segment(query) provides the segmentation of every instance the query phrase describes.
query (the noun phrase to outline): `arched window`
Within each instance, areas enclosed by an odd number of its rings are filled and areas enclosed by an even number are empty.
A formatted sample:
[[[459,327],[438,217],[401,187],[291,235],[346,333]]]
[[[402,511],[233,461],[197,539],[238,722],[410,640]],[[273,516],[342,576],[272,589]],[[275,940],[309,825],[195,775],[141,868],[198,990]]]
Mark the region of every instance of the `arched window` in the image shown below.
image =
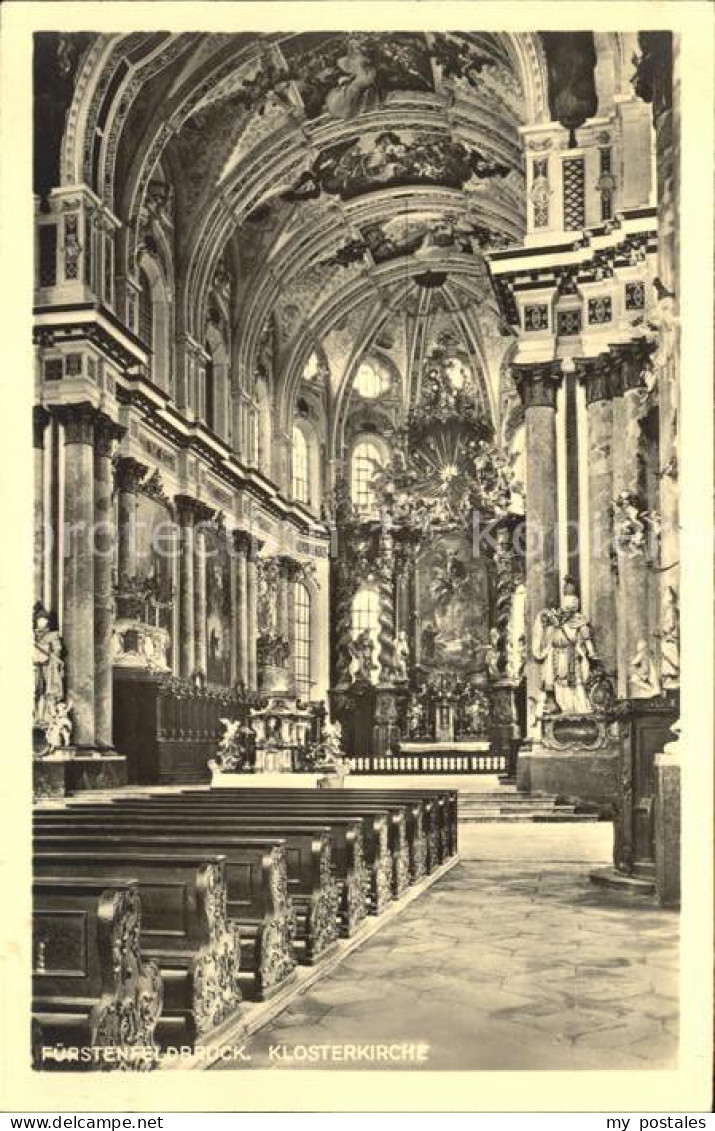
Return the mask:
[[[205,369],[205,422],[211,430],[217,431],[216,422],[216,413],[215,382],[214,361],[210,346],[206,343],[206,349],[208,356]]]
[[[378,446],[372,440],[361,440],[355,446],[352,456],[352,502],[360,512],[369,514],[375,510],[376,501],[373,485],[373,478],[375,474],[383,464],[381,452]]]
[[[310,472],[308,446],[306,438],[300,426],[293,426],[293,459],[292,490],[293,498],[307,504],[309,500],[309,494]]]
[[[255,410],[252,415],[252,425],[253,431],[251,441],[252,446],[251,459],[262,473],[270,477],[271,471],[272,426],[271,407],[267,388],[263,380],[258,379],[255,386]]]
[[[153,297],[151,284],[145,270],[140,270],[139,316],[139,337],[149,349],[153,351],[153,339],[154,333],[153,320]],[[149,362],[149,371],[151,377],[152,358]]]
[[[310,624],[311,604],[310,596],[307,587],[298,581],[295,585],[294,649],[294,671],[297,695],[303,699],[309,699],[311,686],[311,670],[310,666],[311,638]]]
[[[364,632],[368,631],[372,644],[372,680],[376,683],[379,672],[379,592],[374,586],[364,585],[358,589],[353,598],[351,613],[351,632],[353,641]]]
[[[359,395],[368,399],[376,399],[385,393],[389,387],[389,379],[386,374],[372,363],[366,361],[361,363],[355,376],[354,387]]]
[[[172,314],[163,265],[152,255],[144,254],[139,268],[138,319],[138,335],[150,351],[148,363],[148,376],[160,388],[172,394],[171,334]]]

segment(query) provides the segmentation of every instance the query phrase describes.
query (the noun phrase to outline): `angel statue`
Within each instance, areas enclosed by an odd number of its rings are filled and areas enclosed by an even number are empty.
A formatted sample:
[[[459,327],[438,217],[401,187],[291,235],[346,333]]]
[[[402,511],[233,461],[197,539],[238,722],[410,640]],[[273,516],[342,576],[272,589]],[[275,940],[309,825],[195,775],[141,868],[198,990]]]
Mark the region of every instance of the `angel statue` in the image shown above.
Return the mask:
[[[70,716],[72,701],[57,700],[50,703],[47,709],[47,725],[46,734],[47,752],[51,753],[60,749],[66,749],[70,746],[72,734],[72,722]]]

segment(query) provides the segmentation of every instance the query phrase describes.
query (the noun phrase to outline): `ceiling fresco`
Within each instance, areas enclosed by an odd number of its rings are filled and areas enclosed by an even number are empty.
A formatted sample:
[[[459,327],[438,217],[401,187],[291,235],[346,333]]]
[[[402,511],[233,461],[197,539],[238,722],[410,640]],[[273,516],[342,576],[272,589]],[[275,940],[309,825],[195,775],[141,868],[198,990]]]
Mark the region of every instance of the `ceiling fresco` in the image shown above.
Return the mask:
[[[96,37],[96,57],[109,50],[85,119],[102,130],[76,142],[98,191],[127,227],[128,258],[145,249],[157,172],[173,187],[171,238],[173,259],[181,272],[175,299],[185,310],[186,329],[200,340],[216,265],[222,255],[231,273],[236,327],[251,327],[274,315],[282,362],[300,366],[314,346],[342,337],[341,322],[368,344],[400,322],[401,351],[407,359],[428,347],[430,320],[446,318],[475,355],[487,340],[498,345],[503,334],[481,253],[521,241],[525,211],[521,125],[553,115],[570,128],[593,110],[593,45],[588,34],[560,36],[474,32],[329,32],[219,35]],[[68,100],[75,75],[87,84],[92,55],[71,37],[67,50],[57,51],[58,81],[49,93],[47,113]],[[244,373],[254,373],[258,334],[241,332],[236,363]],[[67,157],[64,176],[69,184],[74,173]]]

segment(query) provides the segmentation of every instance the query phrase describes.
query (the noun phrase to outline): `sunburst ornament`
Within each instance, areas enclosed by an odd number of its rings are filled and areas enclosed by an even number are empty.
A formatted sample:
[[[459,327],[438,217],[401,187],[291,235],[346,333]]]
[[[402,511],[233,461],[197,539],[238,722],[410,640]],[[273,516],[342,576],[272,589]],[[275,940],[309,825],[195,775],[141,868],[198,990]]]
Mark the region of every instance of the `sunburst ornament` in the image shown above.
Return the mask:
[[[378,470],[374,482],[374,489],[382,511],[388,514],[398,529],[423,535],[456,530],[467,531],[475,514],[492,515],[509,509],[511,494],[511,473],[508,458],[491,443],[491,427],[475,408],[474,395],[468,368],[462,363],[455,367],[450,356],[433,351],[425,366],[420,403],[410,412],[406,424],[393,433],[393,455],[387,466]]]

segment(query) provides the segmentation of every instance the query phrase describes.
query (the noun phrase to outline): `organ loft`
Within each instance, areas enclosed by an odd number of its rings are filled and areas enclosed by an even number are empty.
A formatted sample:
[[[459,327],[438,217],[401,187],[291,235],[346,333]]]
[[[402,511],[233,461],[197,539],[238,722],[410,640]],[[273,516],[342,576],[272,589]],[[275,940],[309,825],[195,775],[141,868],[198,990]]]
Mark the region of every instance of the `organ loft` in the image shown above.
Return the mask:
[[[246,1002],[266,1000],[408,890],[456,863],[458,803],[482,790],[491,801],[613,823],[612,857],[592,878],[672,907],[679,899],[678,205],[679,201],[679,52],[671,32],[183,34],[147,31],[130,34],[42,33],[35,36],[34,563],[32,755],[37,847],[36,1023],[44,1041],[76,1031],[95,1047],[114,1047],[120,1016],[131,1018],[140,1045],[196,1043]],[[78,1004],[69,1024],[51,978],[56,910],[77,906],[114,922],[161,920],[156,883],[196,909],[196,922],[169,927],[113,984],[114,1012],[98,1021]],[[110,863],[118,894],[109,914],[102,882]],[[103,975],[85,971],[89,1000]],[[195,903],[203,884],[216,904]],[[174,954],[170,930],[187,933]]]

